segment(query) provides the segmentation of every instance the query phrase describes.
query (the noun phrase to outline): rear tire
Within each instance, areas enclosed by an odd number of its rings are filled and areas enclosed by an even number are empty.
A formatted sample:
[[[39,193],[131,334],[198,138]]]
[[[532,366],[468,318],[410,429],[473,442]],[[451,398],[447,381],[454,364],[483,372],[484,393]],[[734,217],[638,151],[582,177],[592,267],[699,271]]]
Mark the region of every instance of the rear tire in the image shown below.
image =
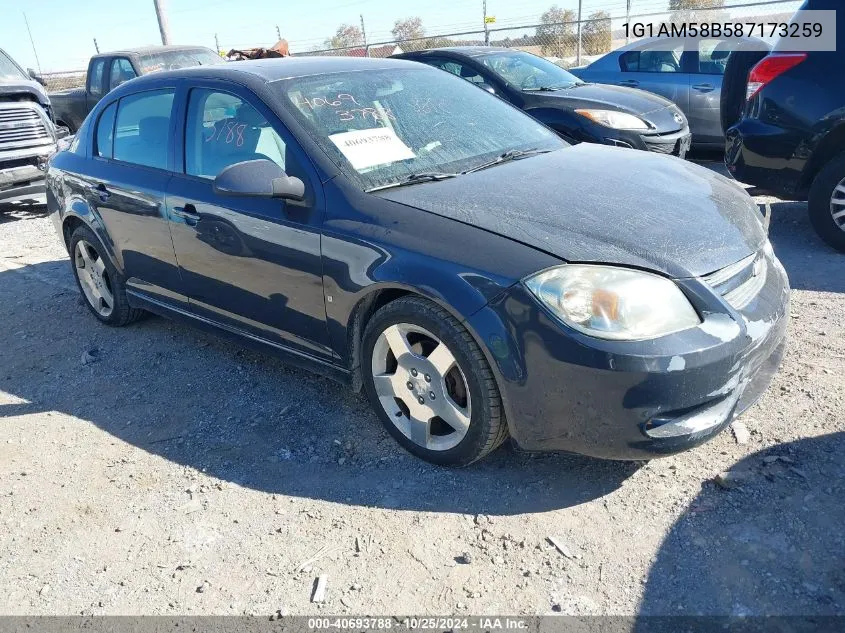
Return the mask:
[[[145,314],[143,310],[131,307],[128,302],[125,289],[125,280],[104,254],[104,250],[98,236],[88,227],[83,225],[78,227],[71,235],[69,249],[72,272],[86,305],[98,320],[110,326],[124,326],[136,321]]]
[[[809,196],[809,215],[811,223],[819,236],[828,244],[841,252],[845,252],[845,152],[830,160],[816,176],[811,186]]]
[[[398,299],[379,309],[370,320],[365,330],[362,348],[362,365],[365,390],[384,426],[397,442],[414,455],[437,465],[466,466],[482,458],[497,448],[507,438],[507,428],[499,392],[491,370],[483,353],[466,328],[445,309],[423,298],[410,296]]]

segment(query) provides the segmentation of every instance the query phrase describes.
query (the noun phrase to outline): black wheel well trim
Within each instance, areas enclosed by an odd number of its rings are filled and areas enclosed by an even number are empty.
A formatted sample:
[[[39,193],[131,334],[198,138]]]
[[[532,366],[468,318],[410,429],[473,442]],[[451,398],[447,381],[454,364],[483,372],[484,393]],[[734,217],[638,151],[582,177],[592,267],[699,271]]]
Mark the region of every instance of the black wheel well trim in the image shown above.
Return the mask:
[[[123,271],[122,266],[119,266],[113,250],[103,239],[102,232],[95,222],[90,221],[87,216],[83,216],[77,213],[67,212],[62,220],[62,233],[66,248],[70,255],[70,244],[72,235],[80,226],[84,226],[90,229],[96,236],[104,253],[109,259],[113,266],[119,271]]]
[[[818,174],[824,169],[826,165],[839,156],[845,153],[845,123],[842,123],[827,134],[819,143],[809,161],[801,182],[801,188],[806,190],[810,187]]]
[[[365,295],[359,299],[351,311],[347,326],[348,367],[352,377],[351,383],[354,391],[359,392],[362,387],[361,358],[363,335],[367,324],[378,309],[402,297],[411,296],[417,297],[430,301],[446,310],[464,326],[481,349],[488,363],[492,365],[496,362],[484,342],[468,321],[470,317],[486,307],[487,303],[465,316],[441,298],[422,292],[417,288],[394,284],[389,285],[380,285],[367,291]]]

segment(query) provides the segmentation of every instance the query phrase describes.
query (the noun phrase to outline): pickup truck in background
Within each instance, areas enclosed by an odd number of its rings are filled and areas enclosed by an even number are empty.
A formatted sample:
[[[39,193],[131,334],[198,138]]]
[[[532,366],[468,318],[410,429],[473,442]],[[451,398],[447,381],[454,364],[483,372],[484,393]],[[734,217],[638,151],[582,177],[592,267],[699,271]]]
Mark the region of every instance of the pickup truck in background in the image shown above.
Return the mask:
[[[90,59],[84,87],[57,92],[50,94],[55,114],[55,120],[59,126],[66,126],[73,134],[78,130],[88,113],[103,96],[119,85],[135,77],[163,70],[170,70],[195,66],[225,63],[223,59],[211,49],[195,46],[175,46],[171,45],[130,49],[99,54]]]
[[[57,149],[58,134],[53,121],[50,101],[44,87],[34,80],[4,51],[0,48],[0,203],[36,199],[43,195],[45,188],[45,173],[47,160]]]

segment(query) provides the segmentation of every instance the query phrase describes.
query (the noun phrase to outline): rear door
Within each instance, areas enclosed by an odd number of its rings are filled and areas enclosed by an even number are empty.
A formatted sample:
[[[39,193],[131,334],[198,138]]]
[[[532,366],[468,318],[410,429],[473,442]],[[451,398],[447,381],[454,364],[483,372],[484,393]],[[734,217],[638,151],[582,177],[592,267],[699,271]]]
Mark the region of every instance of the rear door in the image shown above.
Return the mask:
[[[690,75],[687,68],[687,58],[689,54],[684,52],[683,42],[655,41],[635,50],[626,51],[619,56],[620,74],[617,84],[624,86],[642,89],[662,96],[674,102],[690,118]]]
[[[695,143],[724,145],[724,135],[721,127],[720,112],[720,104],[722,83],[728,52],[724,47],[724,39],[703,39],[698,41],[698,50],[692,60],[692,71],[690,75],[690,103],[688,117]]]
[[[328,358],[333,357],[329,344],[323,291],[320,228],[324,209],[321,182],[306,156],[272,111],[246,89],[223,82],[210,82],[191,86],[179,100],[183,105],[179,117],[178,170],[168,188],[167,201],[174,247],[192,310],[198,315],[234,329],[309,355]],[[299,177],[306,183],[306,202],[300,203],[267,198],[218,196],[213,190],[213,180],[224,168],[234,163],[262,158],[274,161],[290,175]]]
[[[87,199],[103,223],[127,280],[127,287],[141,291],[153,298],[187,309],[187,298],[183,295],[164,205],[165,191],[172,174],[172,114],[175,92],[172,88],[149,90],[127,95],[114,101],[101,111],[96,123],[92,162],[87,184]]]

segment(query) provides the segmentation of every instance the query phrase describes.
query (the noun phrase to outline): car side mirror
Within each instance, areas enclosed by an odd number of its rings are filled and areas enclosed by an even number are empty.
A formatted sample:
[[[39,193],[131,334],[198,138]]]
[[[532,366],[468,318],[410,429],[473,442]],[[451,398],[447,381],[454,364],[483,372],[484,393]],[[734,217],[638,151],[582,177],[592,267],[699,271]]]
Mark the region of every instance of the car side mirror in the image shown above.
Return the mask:
[[[46,87],[46,84],[43,78],[35,72],[35,70],[29,67],[27,70],[30,78],[42,85]]]
[[[276,198],[298,201],[303,201],[305,196],[305,186],[302,180],[296,177],[289,176],[274,162],[268,159],[257,159],[232,164],[220,172],[214,180],[213,187],[214,192],[219,195],[253,197]]]

